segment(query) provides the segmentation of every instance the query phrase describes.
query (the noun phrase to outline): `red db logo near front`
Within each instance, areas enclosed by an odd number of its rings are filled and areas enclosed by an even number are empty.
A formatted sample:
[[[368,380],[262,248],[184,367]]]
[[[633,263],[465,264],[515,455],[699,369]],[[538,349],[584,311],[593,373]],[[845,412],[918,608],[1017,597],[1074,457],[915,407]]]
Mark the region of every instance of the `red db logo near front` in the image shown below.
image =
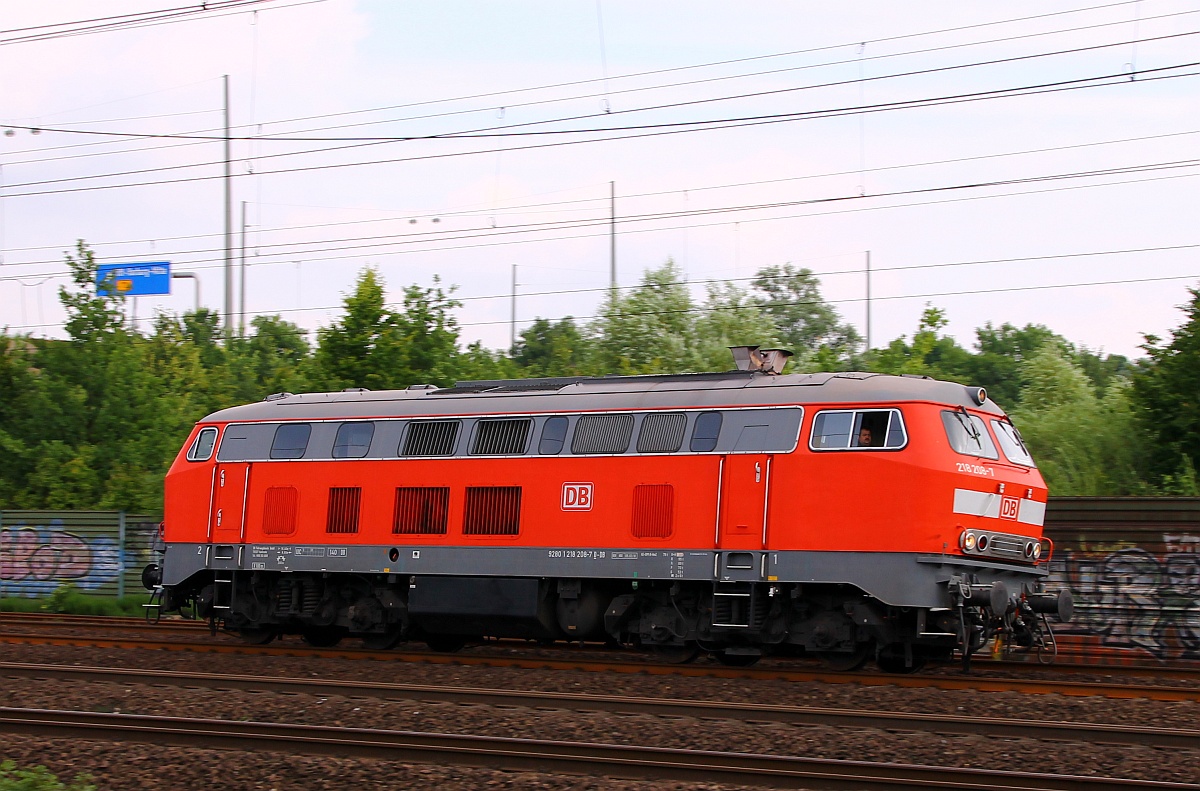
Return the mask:
[[[1018,518],[1019,504],[1018,499],[1013,497],[1003,497],[1000,512],[1000,518],[1014,520]]]
[[[593,499],[593,483],[563,483],[562,510],[591,510]]]

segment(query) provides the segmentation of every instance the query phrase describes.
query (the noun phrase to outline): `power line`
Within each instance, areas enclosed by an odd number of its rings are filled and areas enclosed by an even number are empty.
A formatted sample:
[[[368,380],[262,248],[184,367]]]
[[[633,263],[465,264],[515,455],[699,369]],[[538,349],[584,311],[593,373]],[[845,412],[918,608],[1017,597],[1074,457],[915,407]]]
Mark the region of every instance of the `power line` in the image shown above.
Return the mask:
[[[313,115],[275,121],[268,124],[286,123],[384,111],[451,102],[503,96],[514,94],[593,84],[670,73],[808,54],[864,44],[877,44],[980,28],[1106,9],[1133,4],[1140,0],[1124,0],[1119,2],[1091,6],[1071,10],[1034,15],[874,39],[840,43],[777,53],[637,72],[605,78],[597,78],[564,82],[493,92],[480,93],[337,113]],[[1164,18],[1173,14],[1145,18],[1146,20]],[[1127,24],[1126,21],[1106,24]],[[1070,28],[1067,32],[1085,28]],[[1030,37],[1044,34],[1025,34]],[[974,42],[961,46],[974,46]],[[1065,31],[1050,31],[1054,33]]]
[[[825,172],[807,175],[722,184],[683,187],[624,195],[624,200],[688,193],[757,186],[832,177],[864,172],[872,173],[1070,150],[1195,135],[1200,133],[1198,129],[1178,132],[1106,140],[937,160],[886,165],[871,168]],[[298,230],[400,221],[420,217],[444,219],[459,216],[494,216],[509,213],[526,213],[535,209],[540,213],[547,213],[546,207],[575,206],[580,207],[561,211],[588,211],[586,204],[596,204],[608,199],[599,197],[506,206],[502,208],[476,208],[456,210],[452,208],[441,210],[423,209],[389,217],[306,224],[302,226],[261,227],[256,230],[263,235]],[[145,243],[147,239],[126,239],[88,242],[92,249],[117,245]],[[222,236],[223,232],[155,238],[156,242],[212,238]],[[6,248],[7,253],[59,249],[62,245],[35,246]],[[59,262],[48,261],[9,262],[6,266],[28,266]],[[194,249],[179,252],[191,253],[204,251]],[[583,186],[553,192],[572,191]]]
[[[1010,63],[1125,46],[1133,44],[1182,38],[1200,35],[1200,30],[1188,32],[988,60],[807,85],[634,108],[498,126],[423,135],[358,137],[294,137],[263,135],[248,136],[201,135],[70,129],[65,127],[31,127],[12,125],[13,129],[93,136],[211,141],[298,142],[359,142],[374,143],[407,142],[425,140],[467,139],[555,134],[574,134],[622,131],[774,119],[833,111],[829,110],[624,126],[513,133],[513,129],[601,117],[623,115],[790,93],[800,91],[917,76]],[[1129,79],[1129,72],[1041,84],[1026,87],[1048,87],[1116,77]],[[1200,65],[1193,62],[1145,71],[1151,73]],[[972,96],[995,91],[960,95]],[[296,155],[294,151],[280,156]],[[327,149],[312,151],[324,153]]]
[[[797,215],[739,220],[745,222],[774,221],[853,212],[911,207],[967,200],[989,199],[1164,180],[1193,177],[1200,174],[1173,175],[1140,179],[975,196],[964,196],[930,201],[869,207],[860,207]],[[417,239],[395,242],[385,246],[425,244],[463,239],[484,240],[471,244],[431,248],[423,248],[422,252],[488,247],[512,244],[541,243],[595,237],[603,234],[590,233],[535,239],[496,241],[495,236],[523,235],[548,230],[544,229],[517,230],[513,229],[432,240]],[[357,252],[340,256],[323,255],[320,259],[308,258],[304,261],[322,260],[328,261],[340,258],[357,258],[367,255],[397,255],[412,251],[406,250],[363,252],[357,250],[365,245],[342,245],[330,248],[300,251],[284,251],[268,255],[282,260],[254,262],[256,267],[294,263],[296,256],[352,250]],[[799,203],[831,203],[849,201],[857,203],[865,199],[925,192],[942,192],[985,185],[959,185],[938,187],[869,196],[838,196],[813,200]],[[631,234],[657,232],[729,224],[728,219],[723,221],[650,228],[629,228],[624,233]],[[203,266],[203,264],[224,259],[209,258],[179,262],[194,269],[213,269],[218,265]],[[583,228],[604,226],[608,220],[600,218],[585,224],[576,224],[569,227],[549,230],[578,230]],[[1054,181],[1069,177],[1070,173],[1030,178],[1040,181]],[[26,279],[43,273],[0,277],[0,281]],[[1195,167],[1198,161],[1192,160],[1191,164],[1163,163],[1168,167]],[[643,222],[657,218],[647,215],[638,219]],[[192,252],[214,252],[216,247]],[[1097,172],[1088,172],[1076,175],[1091,176]],[[326,244],[353,239],[341,240],[326,240]],[[1140,166],[1138,172],[1146,172],[1147,166]],[[672,213],[671,218],[679,217],[680,213]],[[1099,172],[1108,176],[1111,170]],[[710,209],[696,212],[711,213]]]
[[[276,2],[276,0],[209,0],[197,5],[115,16],[0,31],[0,46],[51,40],[95,33],[169,24],[187,20],[202,14],[211,17],[224,16],[231,12],[239,12],[245,8],[266,3]],[[308,0],[294,5],[304,5],[321,0]]]
[[[294,167],[255,172],[258,176],[438,159],[501,152],[530,150],[676,134],[811,120],[863,113],[872,113],[921,108],[968,102],[1131,84],[1125,71],[1092,77],[969,93],[894,102],[771,115],[669,124],[646,125],[628,128],[652,130],[630,134],[581,140],[572,140],[507,147],[411,156],[407,157]],[[224,176],[213,175],[84,187],[78,187],[5,194],[9,198],[204,181],[209,181]],[[1134,84],[1143,84],[1160,80],[1197,76],[1200,72],[1187,72],[1180,74],[1152,74],[1200,65],[1199,61],[1145,70]],[[8,185],[8,189],[92,178],[102,178],[164,170],[176,168],[162,168]],[[517,136],[556,134],[565,132],[530,132],[513,134]],[[458,137],[446,139],[465,140],[470,137]],[[672,128],[679,126],[694,126],[686,129]],[[571,130],[564,133],[577,133],[583,130]]]
[[[1012,36],[995,39],[963,43],[868,57],[864,60],[873,60],[888,59],[945,50],[1031,38],[1126,24],[1123,20],[1056,30]],[[804,70],[849,62],[844,61],[826,61],[821,63],[753,73],[700,79],[679,83],[671,83],[618,90],[611,93],[639,92],[692,85],[702,83],[745,78],[791,71]],[[491,107],[451,111],[397,119],[392,119],[337,125],[305,130],[301,131],[318,131],[367,125],[375,125],[403,120],[418,120],[455,115],[476,113],[492,109]],[[260,123],[255,126],[277,125],[304,120],[352,115],[410,106],[441,103],[454,100],[446,99],[389,107],[350,111],[288,119],[278,119],[274,121]],[[91,154],[71,155],[75,157],[109,156],[189,146],[195,143],[178,143],[115,151],[96,152]],[[557,103],[593,97],[597,94],[587,94],[506,105],[506,107],[520,107],[551,103]],[[1194,14],[1200,11],[1185,11],[1146,17],[1142,21],[1149,21]],[[104,141],[83,144],[37,149],[44,151],[96,146],[106,144]],[[57,161],[72,156],[10,161],[10,164],[28,164],[47,161]],[[666,71],[685,69],[703,68],[713,64],[700,64],[675,68]],[[211,128],[206,130],[196,130],[196,132],[178,133],[182,136],[194,136],[202,132],[212,132],[217,130]],[[933,33],[920,33],[896,38],[922,37]],[[517,89],[517,92],[540,90],[540,88]],[[758,56],[769,58],[795,53],[783,53],[779,55]],[[289,156],[307,152],[291,152],[282,155]],[[252,136],[247,140],[258,140],[259,136]],[[323,152],[336,149],[319,149],[315,151]],[[506,95],[509,91],[490,95]],[[213,139],[200,137],[200,141]],[[854,63],[865,59],[855,58]],[[1096,6],[1095,8],[1106,8],[1110,6]],[[1002,23],[986,23],[982,26]],[[583,83],[594,82],[586,79]],[[302,138],[307,141],[315,138]],[[1054,14],[1039,16],[1054,16]],[[1058,12],[1062,13],[1075,13],[1073,12]],[[932,31],[936,33],[945,31]],[[976,25],[966,27],[978,27]],[[825,49],[830,47],[816,48]]]
[[[950,44],[946,46],[912,50],[904,52],[870,56],[864,60],[874,60],[898,58],[909,55],[930,53],[948,49],[979,46],[986,44],[1020,40],[1026,38],[1064,34],[1064,32],[1073,32],[1126,24],[1126,22],[1111,22],[1089,25],[1075,26],[1075,28],[1060,29],[1005,37],[989,40]],[[748,74],[732,74],[732,76],[705,78],[682,83],[672,83],[644,86],[640,88],[619,90],[613,92],[632,92],[663,89],[708,82],[718,82],[722,80],[762,76],[766,74],[803,70],[825,66],[842,64],[849,61],[825,61],[820,63],[794,67],[781,68],[764,72],[752,72]],[[159,150],[171,148],[183,148],[194,143],[180,143],[152,146],[141,146],[137,149],[114,151],[98,151],[87,154],[69,155],[65,157],[44,157],[28,160],[10,161],[10,164],[58,161],[64,158],[102,156],[113,156],[151,150]],[[323,131],[332,128],[342,128],[366,125],[376,125],[397,120],[418,120],[447,115],[465,114],[483,112],[485,111],[479,108],[462,110],[455,110],[451,112],[412,116],[406,119],[397,119],[361,122],[363,124],[347,124],[314,128],[305,131]],[[295,119],[280,119],[266,122],[257,126],[270,125],[275,126],[301,120],[308,120],[322,118],[335,118],[335,116],[351,115],[378,112],[383,109],[396,109],[392,107],[360,110],[349,110],[349,112],[327,114]],[[575,100],[595,95],[588,95],[580,96],[576,95],[522,103],[510,104],[505,107],[525,107],[543,103],[555,103]],[[69,149],[78,148],[90,148],[97,145],[110,145],[106,142],[98,142],[60,146],[52,146],[48,148],[20,151],[16,153],[25,152]],[[1144,22],[1178,16],[1186,16],[1200,11],[1183,11],[1185,12],[1168,13],[1144,18]],[[679,67],[675,70],[665,71],[689,70],[706,67],[713,64],[701,64],[697,65]],[[440,103],[453,100],[434,100],[430,102],[416,102],[414,106],[430,103]],[[930,34],[914,34],[906,36],[899,36],[899,38],[916,37],[923,37]],[[779,56],[797,53],[783,53],[779,55],[765,55],[761,58],[775,58]],[[1003,23],[986,23],[982,25],[967,25],[966,28],[974,28],[974,26],[986,26]],[[1107,6],[1095,6],[1091,8],[1104,8],[1119,4],[1111,4]],[[214,128],[207,130],[199,130],[195,132],[213,132]],[[1057,16],[1057,14],[1039,14],[1039,16]],[[518,89],[517,92],[541,89]],[[123,119],[108,119],[109,122]],[[594,80],[583,80],[584,84]],[[1076,13],[1074,12],[1059,12],[1063,13]],[[801,53],[809,50],[800,50]],[[863,60],[857,57],[856,61]]]

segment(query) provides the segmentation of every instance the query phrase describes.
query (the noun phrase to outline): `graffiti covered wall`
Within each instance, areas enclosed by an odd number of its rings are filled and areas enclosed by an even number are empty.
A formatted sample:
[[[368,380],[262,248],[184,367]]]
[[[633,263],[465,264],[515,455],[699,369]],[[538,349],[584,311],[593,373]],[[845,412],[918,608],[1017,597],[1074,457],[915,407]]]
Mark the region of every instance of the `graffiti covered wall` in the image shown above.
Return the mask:
[[[0,515],[0,596],[40,597],[49,595],[62,584],[69,583],[85,593],[116,596],[139,593],[142,589],[138,580],[142,566],[149,562],[149,548],[157,520],[150,517],[130,516],[117,512],[58,512],[2,511]]]
[[[1151,660],[1200,663],[1200,498],[1052,498],[1047,511],[1046,535],[1056,543],[1049,586],[1069,586],[1076,602],[1074,622],[1055,626],[1063,653],[1123,661]]]

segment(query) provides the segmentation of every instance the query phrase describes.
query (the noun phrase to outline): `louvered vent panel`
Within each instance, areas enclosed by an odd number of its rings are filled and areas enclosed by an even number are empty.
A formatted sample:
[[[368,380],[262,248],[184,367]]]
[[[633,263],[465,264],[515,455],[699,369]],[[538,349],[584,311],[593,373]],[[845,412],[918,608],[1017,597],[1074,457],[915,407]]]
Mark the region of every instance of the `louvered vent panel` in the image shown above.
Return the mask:
[[[327,533],[358,533],[359,512],[361,497],[361,487],[332,487],[330,491],[327,519]]]
[[[445,534],[447,530],[447,521],[449,494],[449,487],[398,487],[396,491],[393,534]]]
[[[265,492],[264,499],[263,532],[270,535],[292,535],[295,531],[299,497],[297,488],[291,487],[269,487]]]
[[[635,538],[665,538],[671,536],[673,527],[673,513],[674,493],[673,486],[669,484],[637,485],[634,491],[631,531]]]
[[[475,455],[515,455],[524,453],[527,439],[532,421],[528,419],[518,419],[514,420],[482,420],[477,426],[471,453]]]
[[[675,452],[681,447],[687,418],[681,413],[655,413],[647,415],[643,420],[637,446],[638,452],[647,453]]]
[[[521,487],[467,487],[466,494],[463,533],[467,535],[518,535],[519,529]]]
[[[633,415],[586,415],[579,418],[576,425],[571,448],[573,454],[589,454],[622,453],[628,449],[634,422]]]
[[[459,425],[459,421],[425,421],[410,423],[400,456],[443,456],[452,454]]]

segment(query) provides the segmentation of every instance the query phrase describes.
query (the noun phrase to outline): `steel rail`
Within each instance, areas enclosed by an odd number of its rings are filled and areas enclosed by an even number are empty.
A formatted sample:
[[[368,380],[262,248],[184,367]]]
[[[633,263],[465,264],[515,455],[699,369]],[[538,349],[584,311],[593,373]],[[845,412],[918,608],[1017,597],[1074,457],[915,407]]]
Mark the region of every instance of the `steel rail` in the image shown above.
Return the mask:
[[[98,648],[145,649],[207,653],[228,653],[264,656],[313,657],[450,665],[717,678],[771,680],[794,682],[856,683],[862,685],[1036,694],[1058,694],[1075,697],[1099,696],[1117,699],[1144,699],[1162,701],[1200,701],[1200,686],[1182,686],[1061,681],[1023,677],[1007,679],[974,676],[918,675],[854,672],[844,673],[797,668],[769,667],[738,668],[715,665],[680,665],[586,659],[566,659],[510,656],[329,649],[321,649],[304,646],[264,646],[227,642],[158,641],[139,638],[105,638],[0,633],[0,643],[53,645]]]
[[[1120,725],[910,713],[655,698],[462,687],[242,675],[0,662],[0,677],[42,678],[95,682],[114,682],[246,690],[324,696],[416,700],[427,702],[649,715],[662,717],[730,720],[958,734],[1194,749],[1200,749],[1200,730]]]
[[[0,708],[0,730],[56,738],[148,742],[158,745],[347,756],[406,762],[480,766],[498,770],[572,774],[598,774],[615,778],[759,786],[776,788],[849,789],[973,788],[988,791],[1129,791],[1133,789],[1200,789],[1200,785],[1154,781],[839,760],[773,755],[684,750],[636,746],[350,728],[29,709]]]
[[[1000,658],[977,656],[971,661],[976,670],[1050,673],[1068,675],[1107,675],[1121,677],[1172,679],[1200,683],[1200,666],[1168,666],[1148,662],[1113,664],[1096,664],[1078,661],[1088,658],[1085,654],[1060,655],[1059,661],[1046,666],[1022,655]],[[209,632],[208,621],[170,618],[151,625],[141,618],[118,616],[86,616],[63,614],[0,612],[0,626],[11,624],[41,629],[65,627],[188,633],[195,634]],[[578,644],[560,643],[548,646],[539,646],[539,651],[579,652]],[[524,646],[523,641],[495,640],[483,644],[489,647]],[[584,649],[601,652],[610,652],[614,650],[598,644]],[[798,657],[793,661],[802,666],[813,661]]]

